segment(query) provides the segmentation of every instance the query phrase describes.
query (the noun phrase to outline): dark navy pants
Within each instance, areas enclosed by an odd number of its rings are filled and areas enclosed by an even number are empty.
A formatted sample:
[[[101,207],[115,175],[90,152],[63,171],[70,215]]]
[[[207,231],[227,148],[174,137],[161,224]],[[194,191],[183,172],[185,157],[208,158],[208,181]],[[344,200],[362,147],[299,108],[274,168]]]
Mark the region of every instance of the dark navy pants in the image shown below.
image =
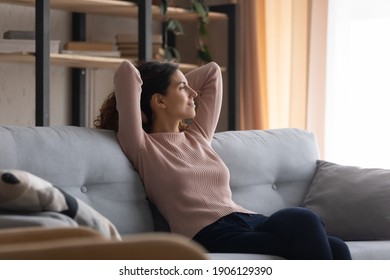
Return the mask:
[[[255,214],[233,213],[221,218],[215,222],[207,226],[195,235],[193,239],[201,244],[211,253],[249,253],[266,254],[280,256],[287,259],[298,259],[302,260],[317,259],[352,259],[347,245],[342,240],[334,237],[328,236],[321,218],[314,212],[305,208],[296,207],[284,209],[277,212],[268,217],[260,214]]]

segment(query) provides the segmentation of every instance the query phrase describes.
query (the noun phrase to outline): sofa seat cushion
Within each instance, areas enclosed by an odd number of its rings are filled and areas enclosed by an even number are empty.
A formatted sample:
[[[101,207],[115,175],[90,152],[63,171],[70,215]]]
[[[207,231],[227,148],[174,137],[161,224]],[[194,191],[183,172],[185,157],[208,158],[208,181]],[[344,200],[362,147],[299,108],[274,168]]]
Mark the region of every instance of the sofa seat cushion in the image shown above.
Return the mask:
[[[318,161],[315,175],[302,204],[303,206],[311,209],[317,212],[322,218],[329,234],[339,237],[345,240],[386,240],[390,239],[390,170],[366,168],[362,168],[351,166],[345,166],[323,161]]]
[[[284,260],[281,257],[272,255],[258,254],[237,253],[209,253],[207,254],[209,258],[209,259],[214,260]]]
[[[346,243],[350,249],[351,255],[353,260],[386,260],[390,259],[390,241],[348,241]],[[257,254],[253,254],[219,253],[207,253],[208,257],[212,260],[283,260],[283,258],[277,256],[271,255]]]
[[[353,260],[390,260],[390,241],[350,241],[346,242],[350,250]]]

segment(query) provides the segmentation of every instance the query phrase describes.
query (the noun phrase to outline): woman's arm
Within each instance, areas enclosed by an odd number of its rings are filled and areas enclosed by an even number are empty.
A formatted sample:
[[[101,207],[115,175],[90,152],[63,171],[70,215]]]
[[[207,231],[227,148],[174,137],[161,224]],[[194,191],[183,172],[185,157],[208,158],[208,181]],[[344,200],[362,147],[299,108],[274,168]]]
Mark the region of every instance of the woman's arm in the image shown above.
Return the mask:
[[[140,105],[140,100],[142,81],[138,69],[128,61],[123,61],[116,71],[114,79],[117,108],[119,119],[117,136],[122,149],[128,158],[132,161],[139,150],[143,148],[144,144],[144,132],[142,128],[142,121]]]
[[[190,72],[186,76],[189,86],[198,93],[197,102],[197,108],[196,115],[191,126],[191,129],[197,130],[207,139],[211,141],[215,131],[219,118],[221,109],[223,89],[221,70],[218,64],[211,62]]]

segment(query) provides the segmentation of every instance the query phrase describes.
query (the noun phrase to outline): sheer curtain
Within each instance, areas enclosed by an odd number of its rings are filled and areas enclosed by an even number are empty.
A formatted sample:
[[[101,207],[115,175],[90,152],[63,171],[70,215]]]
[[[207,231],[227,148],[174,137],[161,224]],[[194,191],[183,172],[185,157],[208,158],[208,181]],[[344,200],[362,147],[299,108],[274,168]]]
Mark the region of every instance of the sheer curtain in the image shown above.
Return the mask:
[[[384,0],[329,0],[327,70],[325,126],[325,159],[342,164],[358,165],[364,167],[375,167],[390,168],[390,131],[389,127],[390,117],[390,38],[389,34],[390,26],[390,1]]]
[[[293,127],[306,128],[307,122],[307,96],[310,17],[310,0],[239,0],[240,10],[240,71],[240,129],[261,129],[287,127]]]
[[[265,33],[265,1],[247,0],[239,0],[240,35],[239,40],[239,64],[240,80],[239,85],[240,107],[240,129],[266,129],[269,127],[267,82],[267,73]]]

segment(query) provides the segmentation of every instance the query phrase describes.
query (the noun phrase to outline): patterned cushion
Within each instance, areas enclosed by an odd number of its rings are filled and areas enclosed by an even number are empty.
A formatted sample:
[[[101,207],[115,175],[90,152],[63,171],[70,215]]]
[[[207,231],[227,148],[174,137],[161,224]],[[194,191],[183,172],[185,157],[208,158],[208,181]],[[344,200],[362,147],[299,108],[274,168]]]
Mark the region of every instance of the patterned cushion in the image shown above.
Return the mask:
[[[79,225],[88,226],[97,230],[107,237],[121,239],[120,235],[115,227],[110,221],[88,205],[79,199],[72,196],[60,189],[54,186],[49,182],[28,172],[20,170],[0,170],[0,208],[11,211],[18,212],[31,212],[52,211],[61,213],[75,220]]]

